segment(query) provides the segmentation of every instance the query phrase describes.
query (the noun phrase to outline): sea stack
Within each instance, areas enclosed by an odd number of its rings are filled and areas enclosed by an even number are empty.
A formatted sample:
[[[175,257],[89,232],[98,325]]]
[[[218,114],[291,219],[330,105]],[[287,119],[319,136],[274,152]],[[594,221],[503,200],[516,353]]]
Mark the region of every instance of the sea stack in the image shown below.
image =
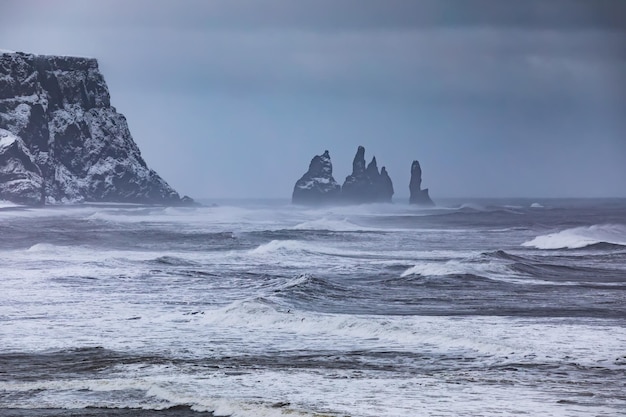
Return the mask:
[[[149,169],[131,135],[125,117],[111,105],[109,91],[95,59],[76,57],[46,56],[0,51],[0,199],[30,205],[82,202],[113,202],[163,204],[189,204],[189,199],[181,200],[177,192],[154,171]]]
[[[337,203],[340,196],[341,188],[332,175],[332,165],[328,149],[321,155],[316,155],[311,161],[308,170],[295,184],[292,196],[292,204],[318,205]]]
[[[342,198],[344,202],[357,203],[391,202],[394,191],[392,182],[384,166],[381,172],[379,172],[376,159],[374,156],[366,168],[365,161],[365,147],[359,146],[353,161],[353,170],[351,175],[347,176],[342,187]]]
[[[292,197],[292,203],[308,205],[331,204],[353,204],[383,202],[391,202],[394,193],[392,181],[385,167],[379,171],[375,156],[366,167],[365,156],[365,150],[364,146],[359,146],[353,161],[353,167],[352,174],[348,176],[341,187],[332,176],[332,166],[328,150],[321,155],[317,155],[311,160],[308,171],[297,181],[294,187]]]
[[[410,199],[408,203],[427,207],[431,207],[435,205],[433,201],[430,199],[428,189],[421,189],[422,177],[422,171],[419,162],[416,160],[412,162],[411,169],[411,177],[409,186],[410,192]]]

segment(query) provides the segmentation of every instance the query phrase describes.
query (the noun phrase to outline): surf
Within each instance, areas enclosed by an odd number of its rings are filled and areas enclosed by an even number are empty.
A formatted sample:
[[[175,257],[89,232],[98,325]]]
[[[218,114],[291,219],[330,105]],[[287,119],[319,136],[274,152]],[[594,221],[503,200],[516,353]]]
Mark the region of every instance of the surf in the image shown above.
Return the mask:
[[[598,224],[590,226],[571,228],[556,232],[538,236],[521,244],[524,247],[530,247],[538,249],[578,249],[600,244],[608,244],[626,247],[626,225],[616,224]]]

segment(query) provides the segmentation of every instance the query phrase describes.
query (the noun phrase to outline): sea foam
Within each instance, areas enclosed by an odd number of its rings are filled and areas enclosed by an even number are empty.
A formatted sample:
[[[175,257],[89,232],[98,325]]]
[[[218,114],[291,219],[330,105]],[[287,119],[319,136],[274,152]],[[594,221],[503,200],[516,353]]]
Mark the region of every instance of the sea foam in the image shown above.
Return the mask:
[[[538,236],[531,240],[522,243],[522,246],[540,249],[573,249],[582,248],[601,243],[605,243],[626,246],[626,225],[610,224],[600,224],[587,227],[579,227],[567,229],[559,232]]]
[[[373,229],[357,225],[350,222],[346,219],[339,220],[326,218],[303,222],[293,227],[294,230],[314,230],[335,231],[346,232],[367,231],[376,230]]]

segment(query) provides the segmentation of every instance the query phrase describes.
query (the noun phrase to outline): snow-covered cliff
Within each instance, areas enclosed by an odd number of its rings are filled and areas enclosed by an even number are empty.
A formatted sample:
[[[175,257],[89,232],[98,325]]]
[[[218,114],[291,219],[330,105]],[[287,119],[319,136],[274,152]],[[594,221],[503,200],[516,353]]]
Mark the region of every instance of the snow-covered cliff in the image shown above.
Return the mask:
[[[125,117],[111,106],[108,89],[95,59],[74,57],[44,56],[0,51],[0,199],[23,204],[37,205],[70,202],[120,202],[178,204],[182,201],[178,194],[154,171],[148,168],[131,136]]]

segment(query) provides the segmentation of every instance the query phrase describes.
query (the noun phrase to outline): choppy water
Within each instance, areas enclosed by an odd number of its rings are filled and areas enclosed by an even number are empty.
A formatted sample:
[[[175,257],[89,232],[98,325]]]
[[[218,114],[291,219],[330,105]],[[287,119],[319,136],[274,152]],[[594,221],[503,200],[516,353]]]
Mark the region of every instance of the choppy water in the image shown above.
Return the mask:
[[[189,416],[207,414],[241,416],[493,416],[521,414],[535,416],[626,416],[626,200],[548,201],[513,201],[445,202],[443,208],[420,210],[402,204],[305,209],[275,202],[240,202],[200,208],[169,208],[126,206],[93,206],[23,210],[9,207],[0,213],[0,416],[79,416],[140,415]]]

